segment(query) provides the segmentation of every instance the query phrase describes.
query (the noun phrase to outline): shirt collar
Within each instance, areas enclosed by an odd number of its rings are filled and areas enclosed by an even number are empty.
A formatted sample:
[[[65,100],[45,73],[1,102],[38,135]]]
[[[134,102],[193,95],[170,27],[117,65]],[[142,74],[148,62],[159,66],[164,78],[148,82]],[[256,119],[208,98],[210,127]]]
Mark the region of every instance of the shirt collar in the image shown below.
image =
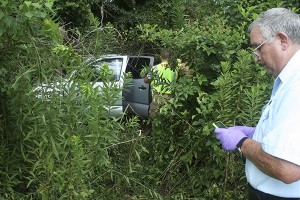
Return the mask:
[[[272,96],[275,94],[281,84],[289,80],[291,76],[293,76],[298,70],[300,73],[300,50],[296,52],[289,61],[278,76],[276,78],[274,82],[273,88],[272,91]]]
[[[287,81],[290,77],[294,75],[297,71],[300,72],[300,50],[296,52],[288,62],[276,79],[278,78],[283,82]]]

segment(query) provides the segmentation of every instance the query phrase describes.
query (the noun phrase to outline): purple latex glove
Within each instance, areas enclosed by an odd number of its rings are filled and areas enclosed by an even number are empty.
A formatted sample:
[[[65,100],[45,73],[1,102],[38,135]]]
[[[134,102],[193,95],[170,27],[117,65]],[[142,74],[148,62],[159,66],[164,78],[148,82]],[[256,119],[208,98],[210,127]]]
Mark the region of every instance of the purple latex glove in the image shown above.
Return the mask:
[[[229,129],[233,129],[242,131],[247,137],[252,138],[256,128],[255,127],[241,126],[232,126],[234,127],[230,127]]]
[[[220,142],[222,144],[222,148],[227,151],[234,151],[236,148],[236,146],[242,138],[246,137],[246,135],[241,131],[236,129],[228,128],[230,129],[222,128],[217,128],[213,131],[217,134],[217,137],[216,137]]]

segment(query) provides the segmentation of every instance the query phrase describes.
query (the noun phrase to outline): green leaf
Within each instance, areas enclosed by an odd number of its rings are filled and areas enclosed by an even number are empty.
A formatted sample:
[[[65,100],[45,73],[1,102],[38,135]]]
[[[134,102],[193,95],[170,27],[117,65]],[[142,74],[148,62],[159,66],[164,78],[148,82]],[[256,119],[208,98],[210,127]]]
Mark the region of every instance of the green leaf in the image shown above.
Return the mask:
[[[44,18],[42,19],[46,18],[47,14],[48,13],[43,12],[39,12],[39,17]]]
[[[137,157],[139,161],[141,161],[140,156],[136,149],[134,150]]]
[[[52,153],[53,152],[57,159],[59,159],[59,155],[57,150],[56,143],[51,134],[50,138],[52,146],[52,151],[53,149]]]
[[[29,18],[32,18],[34,14],[32,13],[34,12],[28,11],[30,12],[26,12],[25,15],[26,16]]]
[[[32,5],[32,2],[30,1],[26,1],[24,2],[27,7],[28,7],[29,9],[30,5]]]
[[[43,113],[42,118],[43,122],[46,126],[47,124],[46,123],[45,116]]]
[[[53,3],[51,2],[47,2],[46,4],[45,2],[45,7],[49,9],[50,10],[52,10]]]
[[[30,77],[30,73],[24,73],[23,75],[26,80],[30,81],[31,75]]]
[[[80,192],[80,195],[83,197],[88,197],[88,194],[85,192]]]
[[[32,3],[32,5],[36,8],[40,8],[38,9],[42,8],[42,5],[38,3]]]
[[[3,21],[4,21],[5,24],[9,27],[10,27],[14,19],[12,16],[5,16]]]
[[[0,11],[0,20],[5,16],[4,12],[1,10]]]
[[[3,24],[0,24],[0,38],[6,30],[7,27]]]

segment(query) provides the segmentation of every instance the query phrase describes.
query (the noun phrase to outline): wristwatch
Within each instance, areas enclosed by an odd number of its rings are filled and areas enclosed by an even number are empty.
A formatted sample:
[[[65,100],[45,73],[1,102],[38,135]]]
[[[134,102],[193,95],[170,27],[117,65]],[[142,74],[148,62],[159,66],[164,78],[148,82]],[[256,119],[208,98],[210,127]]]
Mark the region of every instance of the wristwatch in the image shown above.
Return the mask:
[[[247,137],[243,137],[238,143],[236,146],[239,152],[242,154],[241,148],[245,140],[250,139]]]

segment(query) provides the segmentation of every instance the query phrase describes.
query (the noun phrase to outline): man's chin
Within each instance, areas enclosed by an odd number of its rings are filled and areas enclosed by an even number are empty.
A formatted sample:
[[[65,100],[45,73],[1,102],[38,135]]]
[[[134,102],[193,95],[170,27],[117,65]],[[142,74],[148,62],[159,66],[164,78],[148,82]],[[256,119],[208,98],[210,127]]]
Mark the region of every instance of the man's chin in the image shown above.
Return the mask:
[[[275,70],[272,70],[268,68],[267,67],[267,72],[268,74],[273,76],[276,77],[277,77],[277,74],[273,71]]]

